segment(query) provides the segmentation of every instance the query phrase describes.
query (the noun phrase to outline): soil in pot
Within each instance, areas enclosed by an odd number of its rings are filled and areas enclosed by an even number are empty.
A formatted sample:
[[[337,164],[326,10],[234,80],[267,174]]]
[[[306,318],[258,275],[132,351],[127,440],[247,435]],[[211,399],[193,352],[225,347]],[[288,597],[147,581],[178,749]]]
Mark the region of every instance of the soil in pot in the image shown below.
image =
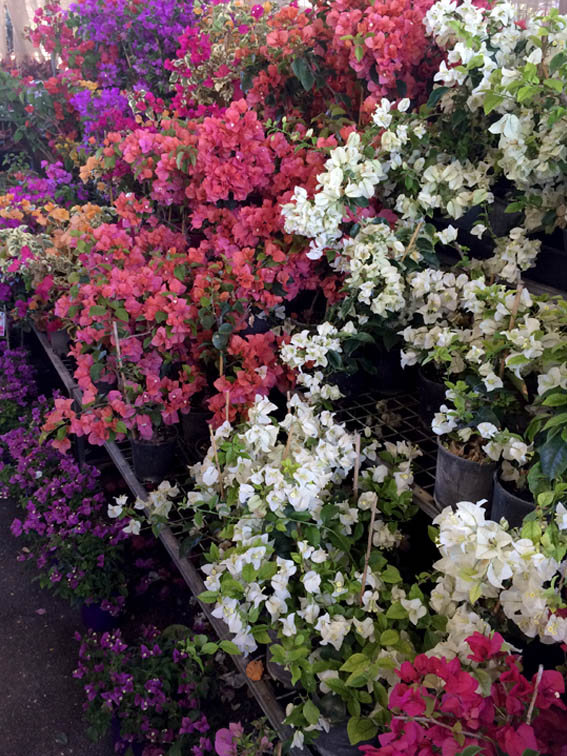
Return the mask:
[[[438,412],[440,407],[445,401],[446,386],[440,379],[426,373],[424,369],[420,367],[417,374],[417,379],[419,399],[419,413],[426,426],[430,427],[431,423],[436,412]]]
[[[442,509],[448,506],[454,508],[456,504],[462,501],[478,502],[484,498],[490,505],[493,483],[493,478],[496,468],[496,463],[489,460],[485,462],[472,461],[449,451],[439,440],[438,447],[434,496],[438,506]]]
[[[492,500],[491,519],[497,522],[503,517],[506,519],[511,527],[520,527],[525,517],[536,508],[531,492],[527,489],[519,491],[517,489],[513,489],[510,483],[501,481],[497,473],[495,473]]]
[[[132,451],[134,471],[137,477],[142,480],[158,483],[162,481],[168,474],[172,466],[174,458],[174,452],[176,444],[176,436],[171,436],[164,440],[153,440],[147,441],[136,439],[130,439],[130,443]]]

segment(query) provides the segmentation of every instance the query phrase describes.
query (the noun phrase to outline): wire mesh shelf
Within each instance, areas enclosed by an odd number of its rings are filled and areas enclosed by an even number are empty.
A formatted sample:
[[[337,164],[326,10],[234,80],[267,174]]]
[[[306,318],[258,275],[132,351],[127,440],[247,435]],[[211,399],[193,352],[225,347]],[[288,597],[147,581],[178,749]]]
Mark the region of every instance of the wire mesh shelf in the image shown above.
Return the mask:
[[[431,430],[424,422],[419,412],[419,400],[415,394],[407,393],[386,397],[367,393],[344,401],[336,411],[337,419],[343,422],[353,431],[362,430],[367,426],[371,428],[374,435],[384,441],[396,442],[402,440],[419,447],[421,454],[414,462],[414,498],[422,510],[433,517],[440,511],[433,497],[436,467],[437,443]]]

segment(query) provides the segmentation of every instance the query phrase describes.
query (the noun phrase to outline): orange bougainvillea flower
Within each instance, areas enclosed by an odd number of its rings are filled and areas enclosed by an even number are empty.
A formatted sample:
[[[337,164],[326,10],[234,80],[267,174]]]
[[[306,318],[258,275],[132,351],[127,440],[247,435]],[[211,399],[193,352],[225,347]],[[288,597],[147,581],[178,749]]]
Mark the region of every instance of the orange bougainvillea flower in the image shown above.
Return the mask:
[[[262,678],[264,670],[264,666],[261,660],[256,660],[248,663],[246,667],[246,674],[249,679],[253,681],[258,681]]]
[[[65,222],[69,220],[69,212],[64,208],[59,207],[53,210],[49,213],[49,217],[54,220],[60,222]]]

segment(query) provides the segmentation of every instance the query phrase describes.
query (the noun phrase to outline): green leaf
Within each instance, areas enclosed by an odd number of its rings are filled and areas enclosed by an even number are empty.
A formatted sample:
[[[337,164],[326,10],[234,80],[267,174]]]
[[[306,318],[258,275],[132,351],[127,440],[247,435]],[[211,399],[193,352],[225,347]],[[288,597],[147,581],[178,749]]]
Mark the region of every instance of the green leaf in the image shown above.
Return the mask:
[[[218,591],[205,591],[200,594],[196,597],[204,603],[213,603],[217,601],[219,595]]]
[[[551,407],[557,407],[567,405],[567,393],[561,391],[559,392],[555,392],[551,394],[543,401],[543,405]]]
[[[516,98],[519,103],[522,103],[530,99],[538,93],[538,88],[534,86],[527,85],[520,88],[517,93]]]
[[[550,89],[551,89],[557,93],[561,94],[563,90],[564,86],[562,80],[550,78],[543,81],[544,85]]]
[[[222,650],[231,655],[240,655],[241,653],[237,646],[231,641],[226,640],[222,640],[219,645]]]
[[[402,578],[397,568],[392,565],[388,565],[386,569],[382,572],[381,577],[384,582],[393,584],[401,582]]]
[[[383,646],[393,646],[398,642],[400,638],[399,634],[396,630],[392,629],[388,629],[383,632],[380,636],[380,644]]]
[[[427,104],[427,108],[433,109],[437,104],[444,94],[448,91],[449,87],[436,87],[431,93],[428,99]]]
[[[537,451],[539,455],[542,472],[550,481],[557,479],[567,470],[567,445],[560,435],[556,435],[555,437],[538,446]]]
[[[533,520],[531,521],[527,521],[523,523],[521,531],[521,537],[529,539],[535,543],[537,543],[541,538],[542,532],[541,527],[537,521]]]
[[[405,619],[409,616],[405,608],[398,602],[394,602],[389,608],[386,613],[386,618],[391,619]]]
[[[242,572],[242,579],[248,583],[254,582],[256,575],[256,571],[252,564],[248,563],[243,566]]]
[[[103,367],[102,363],[94,363],[89,370],[90,376],[93,382],[97,382],[100,378],[102,373]]]
[[[562,66],[567,62],[567,52],[560,52],[554,56],[551,60],[549,65],[549,69],[550,73],[554,73]]]
[[[360,687],[365,686],[368,680],[368,664],[365,669],[352,672],[346,680],[345,683],[348,687],[352,687],[356,688]]]
[[[89,315],[92,317],[97,317],[105,315],[107,313],[107,309],[105,306],[99,305],[92,305],[89,311]]]
[[[481,597],[482,593],[482,587],[480,583],[476,583],[469,589],[469,601],[473,606],[480,597]]]
[[[360,45],[356,45],[354,50],[356,61],[360,62],[364,56],[364,48]]]
[[[215,333],[212,338],[212,343],[215,348],[220,351],[223,351],[226,347],[228,343],[228,335],[224,335],[219,333]]]
[[[217,643],[211,642],[207,642],[201,647],[200,652],[202,654],[211,655],[217,652],[219,647]]]
[[[300,82],[305,91],[309,91],[312,89],[315,80],[313,72],[306,58],[298,57],[292,63],[292,68],[293,72]]]
[[[128,322],[130,318],[130,316],[126,309],[122,307],[119,307],[115,309],[115,317],[119,320],[124,322]]]
[[[155,318],[154,318],[157,324],[158,323],[165,322],[166,321],[168,317],[167,313],[166,313],[162,311],[157,311],[155,314]]]
[[[347,731],[350,742],[353,745],[363,741],[371,740],[377,733],[378,729],[370,719],[362,717],[351,717],[348,722],[347,727]]]
[[[320,716],[320,711],[310,699],[308,699],[303,706],[302,710],[306,720],[311,725],[315,725],[318,723]]]
[[[492,110],[503,102],[504,97],[496,94],[492,92],[488,92],[484,100],[484,106],[483,104],[485,114],[488,115]]]
[[[127,434],[128,430],[127,427],[123,421],[117,421],[115,428],[115,431],[120,434]]]
[[[357,669],[362,665],[367,666],[369,663],[369,659],[365,654],[359,653],[355,653],[347,659],[347,661],[340,667],[340,671],[351,672]]]
[[[270,580],[276,573],[278,568],[276,562],[269,562],[263,564],[260,569],[258,573],[258,580]]]

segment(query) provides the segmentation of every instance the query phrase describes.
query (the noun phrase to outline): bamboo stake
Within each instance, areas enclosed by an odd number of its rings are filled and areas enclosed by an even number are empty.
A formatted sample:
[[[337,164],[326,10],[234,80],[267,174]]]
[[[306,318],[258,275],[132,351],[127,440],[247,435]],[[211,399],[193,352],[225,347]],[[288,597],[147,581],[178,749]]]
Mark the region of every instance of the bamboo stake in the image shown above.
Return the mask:
[[[227,390],[225,393],[225,412],[226,422],[230,424],[230,415],[229,411],[230,401],[230,392]]]
[[[404,253],[402,260],[406,258],[412,249],[423,224],[423,221],[420,221],[417,225],[412,235]]]
[[[219,490],[221,499],[224,499],[224,490],[222,480],[222,473],[221,469],[218,455],[218,451],[215,437],[212,426],[209,424],[211,443],[215,459],[217,469],[219,476]]]
[[[355,439],[355,448],[356,456],[354,469],[353,486],[353,491],[355,499],[357,498],[358,492],[359,475],[360,465],[360,451],[361,439],[360,434],[356,434]]]
[[[362,606],[364,592],[365,590],[366,580],[371,549],[372,548],[373,530],[375,519],[377,504],[377,496],[372,505],[371,514],[365,559],[361,589],[359,599],[359,604]]]
[[[537,696],[538,690],[542,677],[544,669],[543,665],[539,664],[538,670],[531,700],[527,714],[526,723],[530,726]]]
[[[220,352],[219,365],[219,373],[220,377],[223,377],[224,373],[224,363],[223,356],[222,352]]]
[[[290,450],[291,442],[293,434],[293,430],[294,426],[292,425],[289,430],[287,438],[286,444],[283,455],[283,460],[287,459]]]
[[[521,298],[524,286],[521,280],[518,283],[516,294],[512,305],[508,329],[510,331],[512,330],[515,324],[515,320],[519,309]],[[507,355],[503,354],[500,359],[500,364],[499,377],[502,378],[505,371],[505,360]]]

